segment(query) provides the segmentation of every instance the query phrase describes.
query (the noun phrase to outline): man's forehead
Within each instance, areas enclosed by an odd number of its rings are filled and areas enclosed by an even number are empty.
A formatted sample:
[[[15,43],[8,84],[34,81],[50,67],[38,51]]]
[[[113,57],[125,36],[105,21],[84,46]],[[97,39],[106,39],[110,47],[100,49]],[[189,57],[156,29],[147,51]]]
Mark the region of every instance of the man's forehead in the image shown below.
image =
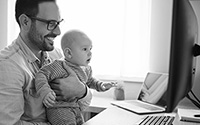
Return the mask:
[[[43,2],[39,4],[39,11],[37,16],[41,18],[43,18],[49,20],[60,20],[60,16],[59,9],[56,3],[54,2]]]

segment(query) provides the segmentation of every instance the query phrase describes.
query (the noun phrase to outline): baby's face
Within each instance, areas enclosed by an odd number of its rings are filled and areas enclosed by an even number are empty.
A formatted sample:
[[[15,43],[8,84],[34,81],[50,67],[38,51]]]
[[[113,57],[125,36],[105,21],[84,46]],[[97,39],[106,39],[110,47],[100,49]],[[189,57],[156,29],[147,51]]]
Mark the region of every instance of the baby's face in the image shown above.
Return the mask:
[[[71,51],[72,53],[72,57],[71,59],[72,63],[73,63],[80,66],[87,66],[90,62],[92,55],[91,48],[92,50],[92,41],[89,39],[85,37],[83,38],[78,40],[72,43]]]

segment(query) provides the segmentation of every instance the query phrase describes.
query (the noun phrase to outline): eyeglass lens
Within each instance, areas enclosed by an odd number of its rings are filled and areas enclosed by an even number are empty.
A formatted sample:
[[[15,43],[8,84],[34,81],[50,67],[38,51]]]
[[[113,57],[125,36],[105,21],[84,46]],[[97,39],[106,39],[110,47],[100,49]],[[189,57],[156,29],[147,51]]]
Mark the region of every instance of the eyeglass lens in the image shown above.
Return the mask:
[[[59,25],[61,21],[64,21],[62,20],[58,22],[54,21],[50,21],[48,24],[48,28],[49,30],[53,30]]]

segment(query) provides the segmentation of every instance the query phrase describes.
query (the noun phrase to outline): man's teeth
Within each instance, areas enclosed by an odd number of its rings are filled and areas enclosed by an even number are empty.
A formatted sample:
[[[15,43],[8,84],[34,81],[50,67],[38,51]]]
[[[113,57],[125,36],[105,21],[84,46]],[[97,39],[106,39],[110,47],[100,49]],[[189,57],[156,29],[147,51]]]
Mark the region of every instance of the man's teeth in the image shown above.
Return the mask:
[[[48,39],[53,41],[54,39],[54,37],[48,37]]]

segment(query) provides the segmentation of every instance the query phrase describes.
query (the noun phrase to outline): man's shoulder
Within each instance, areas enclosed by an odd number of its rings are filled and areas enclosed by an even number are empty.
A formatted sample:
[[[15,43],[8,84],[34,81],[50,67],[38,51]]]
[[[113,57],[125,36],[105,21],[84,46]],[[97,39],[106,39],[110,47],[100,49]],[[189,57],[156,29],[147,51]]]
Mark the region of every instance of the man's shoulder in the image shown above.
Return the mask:
[[[20,51],[19,47],[17,46],[9,46],[5,48],[0,51],[0,65],[6,65],[6,66],[11,64],[11,65],[24,63],[25,59],[24,60],[23,55]]]
[[[16,55],[19,51],[19,45],[18,47],[15,43],[15,45],[11,45],[6,47],[1,50],[0,51],[0,59],[3,60],[7,59],[13,56],[14,55]]]
[[[11,51],[3,50],[0,52],[0,69],[3,71],[10,72],[8,71],[15,72],[19,72],[23,71],[21,69],[25,68],[26,62],[26,60],[19,51],[19,48],[18,50],[16,49],[15,51]]]

